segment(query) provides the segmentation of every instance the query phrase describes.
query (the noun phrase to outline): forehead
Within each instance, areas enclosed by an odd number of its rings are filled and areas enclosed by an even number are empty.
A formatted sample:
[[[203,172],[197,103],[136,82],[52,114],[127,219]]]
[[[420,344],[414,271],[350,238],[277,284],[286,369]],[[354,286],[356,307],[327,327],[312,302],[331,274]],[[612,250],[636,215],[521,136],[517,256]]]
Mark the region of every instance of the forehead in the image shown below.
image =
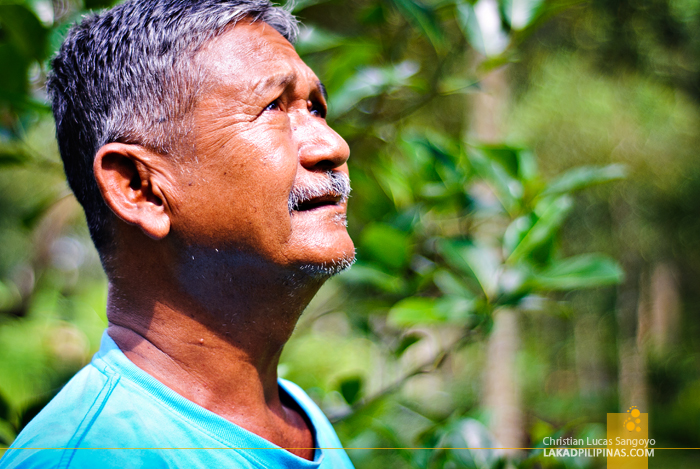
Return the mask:
[[[263,22],[253,22],[242,20],[223,34],[210,41],[197,55],[197,60],[209,79],[228,87],[245,88],[272,79],[293,76],[297,79],[307,79],[315,82],[318,80],[313,72],[300,58],[291,44],[271,26]]]

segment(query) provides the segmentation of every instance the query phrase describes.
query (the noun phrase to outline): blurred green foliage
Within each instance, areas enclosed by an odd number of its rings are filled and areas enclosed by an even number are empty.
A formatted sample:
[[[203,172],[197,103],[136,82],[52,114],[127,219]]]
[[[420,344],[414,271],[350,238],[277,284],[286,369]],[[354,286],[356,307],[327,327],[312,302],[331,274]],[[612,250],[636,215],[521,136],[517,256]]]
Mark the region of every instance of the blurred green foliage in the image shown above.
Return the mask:
[[[541,447],[545,436],[605,437],[605,413],[623,411],[622,345],[635,337],[645,361],[651,433],[662,447],[698,446],[700,414],[697,319],[690,314],[700,302],[696,287],[700,274],[699,87],[700,3],[694,0],[595,1],[535,0],[297,0],[292,8],[305,24],[296,50],[323,80],[330,94],[329,122],[350,142],[353,189],[349,219],[359,258],[354,268],[328,282],[306,311],[284,353],[278,373],[304,387],[333,420],[357,468],[505,467],[502,451],[443,448],[497,447],[483,404],[482,376],[488,359],[485,345],[496,313],[514,309],[521,319],[522,345],[516,359],[529,447]],[[105,280],[78,207],[64,181],[43,86],[50,57],[70,24],[90,9],[106,7],[110,1],[20,0],[0,4],[0,293],[0,442],[9,444],[20,429],[96,351],[105,321]],[[506,66],[510,96],[503,142],[486,144],[473,138],[474,100],[486,76]],[[654,309],[654,266],[672,264],[680,301],[680,324],[669,345],[652,348],[655,330],[644,325],[644,308]],[[507,463],[524,468],[604,467],[604,460],[543,458],[539,449],[519,452]],[[698,467],[697,455],[657,451],[655,467]]]

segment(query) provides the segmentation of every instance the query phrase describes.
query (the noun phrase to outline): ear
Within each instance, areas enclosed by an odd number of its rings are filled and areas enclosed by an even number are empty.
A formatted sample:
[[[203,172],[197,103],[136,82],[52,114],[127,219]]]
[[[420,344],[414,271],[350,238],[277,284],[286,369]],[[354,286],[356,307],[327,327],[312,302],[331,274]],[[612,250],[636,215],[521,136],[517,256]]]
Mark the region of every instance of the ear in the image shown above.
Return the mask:
[[[97,184],[107,205],[120,219],[129,224],[139,226],[146,235],[156,240],[163,239],[170,231],[170,219],[167,208],[167,199],[164,192],[168,185],[156,166],[164,164],[163,157],[139,145],[112,142],[105,145],[99,149],[94,160],[93,169]]]

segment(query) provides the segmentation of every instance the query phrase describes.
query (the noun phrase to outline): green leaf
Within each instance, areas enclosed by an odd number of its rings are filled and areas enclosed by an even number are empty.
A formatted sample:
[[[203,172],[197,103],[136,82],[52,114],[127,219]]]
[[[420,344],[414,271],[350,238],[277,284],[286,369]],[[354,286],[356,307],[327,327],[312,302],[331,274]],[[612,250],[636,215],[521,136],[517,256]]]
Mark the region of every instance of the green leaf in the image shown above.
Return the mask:
[[[496,292],[499,270],[503,264],[497,251],[493,248],[476,244],[452,242],[444,239],[439,245],[440,252],[450,266],[476,279],[484,295],[488,298],[493,296]]]
[[[503,247],[505,255],[509,256],[522,241],[525,236],[531,229],[537,218],[533,214],[529,214],[524,216],[519,217],[510,223],[510,225],[505,229],[503,240]]]
[[[324,67],[323,80],[332,101],[343,88],[347,86],[348,82],[360,71],[376,61],[377,57],[381,52],[381,49],[377,43],[369,40],[365,37],[353,38],[351,39],[346,37],[340,45],[328,56]],[[335,115],[335,109],[329,108],[330,113]]]
[[[572,169],[557,178],[549,184],[541,194],[543,196],[566,194],[594,185],[622,179],[626,177],[627,173],[626,166],[619,164],[613,164],[603,167],[599,167],[585,166]]]
[[[392,324],[400,327],[411,326],[417,324],[430,324],[444,322],[444,318],[440,316],[435,306],[435,299],[423,297],[411,297],[403,300],[392,307],[388,316],[388,321]]]
[[[440,82],[438,84],[438,90],[441,95],[462,94],[471,94],[479,91],[479,82],[474,79],[470,79],[460,76],[448,76],[446,77],[442,77]]]
[[[409,333],[411,334],[404,335],[401,339],[399,344],[394,351],[397,356],[401,356],[410,346],[420,341],[423,337],[422,335],[415,333]]]
[[[509,41],[509,37],[501,28],[499,12],[492,3],[483,1],[478,1],[473,5],[467,2],[461,2],[457,7],[457,18],[460,28],[468,41],[473,48],[482,54],[488,57],[496,56],[504,52],[508,45]]]
[[[0,312],[10,311],[16,309],[21,305],[22,299],[21,293],[15,284],[11,282],[5,283],[0,281]]]
[[[25,152],[21,150],[4,150],[0,149],[0,168],[4,167],[13,166],[20,166],[25,164],[31,161],[31,157]]]
[[[445,318],[446,322],[466,324],[473,321],[477,306],[477,301],[469,297],[451,295],[440,298],[436,301],[436,308],[440,316]]]
[[[435,272],[433,276],[433,280],[435,284],[444,294],[449,295],[461,296],[467,298],[472,298],[475,296],[462,281],[453,274],[447,270],[442,269]]]
[[[445,183],[452,182],[461,182],[463,178],[463,174],[458,174],[456,166],[460,148],[440,135],[429,135],[428,137],[409,139],[407,143],[414,147],[421,146],[428,150],[430,158],[427,163],[439,173]],[[446,169],[450,172],[440,174],[441,169]],[[425,177],[424,173],[420,174]]]
[[[506,268],[501,271],[498,279],[499,303],[506,303],[510,304],[521,299],[528,291],[525,284],[527,279],[529,276],[529,269],[521,268]]]
[[[410,259],[410,242],[407,234],[389,225],[382,223],[375,223],[369,225],[363,230],[360,241],[361,253],[369,258],[377,261],[389,268],[394,269],[400,269],[406,266]]]
[[[33,98],[26,93],[26,82],[21,82],[15,81],[15,85],[12,84],[5,86],[6,80],[13,72],[7,71],[8,75],[5,76],[5,79],[0,78],[0,101],[4,101],[10,104],[16,108],[25,111],[33,111],[48,114],[51,112],[51,107],[46,103]],[[0,49],[0,62],[4,65],[7,63],[3,59],[2,51]],[[25,76],[27,70],[25,69],[19,72],[21,76]],[[16,84],[21,91],[11,91]],[[15,66],[21,65],[16,62]]]
[[[529,255],[532,251],[552,238],[562,225],[573,205],[572,200],[567,196],[563,196],[556,199],[546,202],[541,215],[507,259],[508,263],[512,264],[517,262]]]
[[[465,37],[472,47],[483,55],[486,55],[484,41],[478,21],[474,12],[473,5],[465,2],[457,5],[457,17],[458,23]]]
[[[501,453],[496,448],[500,445],[485,426],[480,422],[471,418],[466,418],[453,423],[448,426],[443,445],[449,448],[450,459],[460,467],[473,469],[482,468],[494,468],[499,467],[499,460]]]
[[[389,293],[400,293],[405,288],[405,283],[402,278],[388,274],[377,268],[362,262],[358,262],[350,269],[342,273],[339,278],[343,281],[350,284],[361,284],[370,285],[383,291]]]
[[[524,189],[522,184],[513,174],[518,171],[505,158],[493,157],[496,155],[504,157],[507,155],[485,151],[484,148],[479,148],[473,147],[468,156],[470,163],[477,173],[493,190],[500,203],[507,212],[511,214],[515,213],[524,194]],[[518,164],[514,160],[512,164]]]
[[[455,297],[444,297],[439,299],[424,297],[410,297],[399,302],[391,308],[388,317],[388,321],[393,325],[399,327],[405,327],[420,324],[429,325],[450,322],[462,322],[469,318],[475,309],[475,302],[465,298]]]
[[[27,77],[30,60],[24,56],[16,45],[10,43],[0,44],[0,64],[2,64],[3,69],[0,75],[0,100],[12,103],[20,102],[27,99]]]
[[[537,179],[539,171],[535,154],[531,150],[523,149],[517,153],[518,161],[518,169],[519,177],[522,181],[531,182]]]
[[[29,229],[33,229],[43,218],[43,217],[58,201],[55,195],[49,195],[38,200],[28,207],[21,217],[22,226]]]
[[[344,83],[342,87],[333,94],[329,106],[335,116],[343,115],[365,98],[372,97],[408,84],[410,78],[418,72],[419,66],[413,61],[404,61],[394,66],[376,67],[366,67],[361,69]]]
[[[308,26],[301,29],[298,39],[294,46],[298,54],[303,57],[304,55],[327,50],[337,47],[343,43],[344,38],[332,33],[313,26]]]
[[[363,379],[360,375],[346,378],[340,383],[339,388],[341,394],[348,404],[352,405],[359,399],[363,386]]]
[[[541,290],[555,291],[564,291],[595,287],[620,283],[624,278],[624,273],[619,264],[609,257],[599,254],[586,254],[568,258],[555,262],[548,268],[538,274],[533,275],[530,281],[532,285]]]
[[[498,163],[502,167],[503,167],[511,178],[517,179],[519,174],[519,160],[518,155],[520,149],[507,146],[502,146],[498,145],[488,146],[483,145],[479,147],[484,154],[491,160]]]
[[[442,50],[444,43],[444,36],[441,25],[437,19],[433,9],[416,0],[393,0],[393,2],[404,17],[412,24],[420,30],[429,40],[436,50]]]
[[[48,31],[41,23],[32,11],[23,5],[14,4],[16,5],[0,5],[0,20],[3,29],[6,33],[9,41],[17,47],[27,59],[33,59],[41,62],[47,56],[47,43]]]
[[[109,7],[117,3],[117,0],[84,0],[84,4],[86,9],[93,10]]]
[[[537,162],[534,154],[526,148],[510,145],[479,145],[477,148],[482,151],[484,155],[504,168],[510,177],[519,181],[530,181],[536,178],[538,174]]]
[[[328,0],[288,0],[285,4],[285,8],[288,8],[291,4],[292,8],[292,13],[297,14],[301,11],[311,6],[328,2]]]
[[[521,30],[527,28],[538,16],[544,0],[499,0],[500,5],[504,20],[513,30]]]
[[[11,406],[8,401],[2,393],[0,393],[0,420],[4,420],[7,421],[10,419],[11,413]]]

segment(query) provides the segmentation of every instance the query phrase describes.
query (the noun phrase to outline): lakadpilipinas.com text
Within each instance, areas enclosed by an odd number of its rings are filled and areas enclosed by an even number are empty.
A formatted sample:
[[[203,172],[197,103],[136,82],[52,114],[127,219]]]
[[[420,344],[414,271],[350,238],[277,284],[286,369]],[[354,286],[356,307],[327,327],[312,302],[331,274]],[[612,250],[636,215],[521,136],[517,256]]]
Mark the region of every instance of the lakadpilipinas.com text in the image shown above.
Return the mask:
[[[602,439],[588,438],[584,439],[568,438],[556,438],[546,437],[543,441],[545,457],[654,457],[654,448],[648,447],[655,445],[655,439],[627,439],[618,437],[614,439]]]

